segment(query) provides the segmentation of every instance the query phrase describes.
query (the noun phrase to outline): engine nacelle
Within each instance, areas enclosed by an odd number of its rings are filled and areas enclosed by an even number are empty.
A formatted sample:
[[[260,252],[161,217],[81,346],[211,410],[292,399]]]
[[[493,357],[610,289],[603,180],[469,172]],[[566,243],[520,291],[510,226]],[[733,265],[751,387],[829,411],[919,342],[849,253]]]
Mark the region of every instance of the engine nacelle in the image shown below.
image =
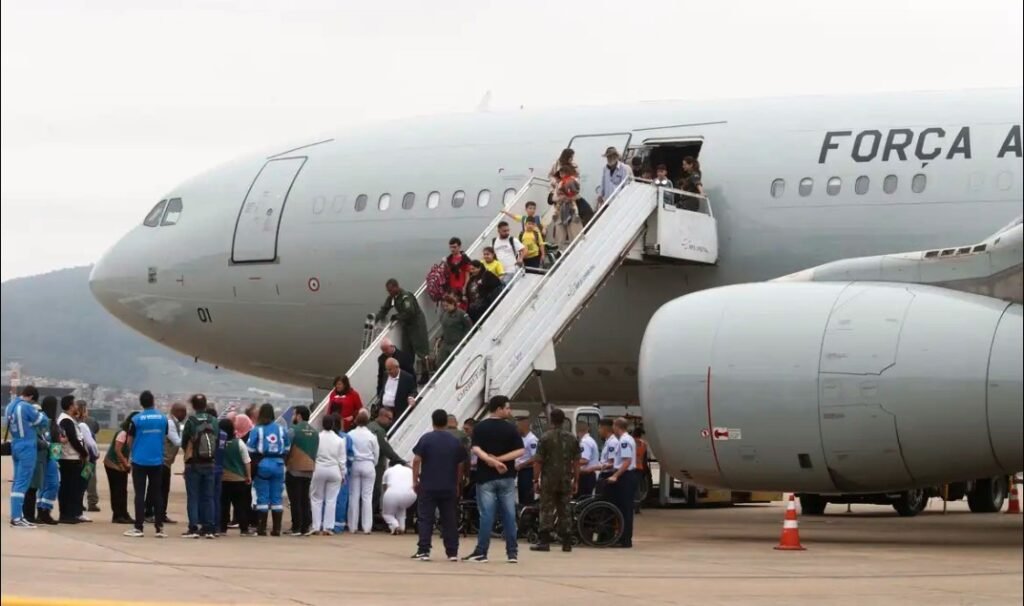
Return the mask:
[[[896,283],[792,283],[741,284],[697,292],[667,303],[652,318],[646,330],[639,361],[639,393],[647,430],[659,461],[673,476],[700,484],[744,490],[776,490],[816,492],[874,492],[1013,473],[1023,468],[1022,305],[931,286]]]

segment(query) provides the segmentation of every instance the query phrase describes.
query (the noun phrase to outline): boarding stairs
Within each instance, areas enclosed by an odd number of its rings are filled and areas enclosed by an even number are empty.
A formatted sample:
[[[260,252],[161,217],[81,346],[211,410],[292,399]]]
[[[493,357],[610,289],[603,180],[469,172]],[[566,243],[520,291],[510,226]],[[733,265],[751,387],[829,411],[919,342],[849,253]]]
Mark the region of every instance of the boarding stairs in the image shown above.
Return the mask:
[[[700,210],[686,211],[670,202],[685,193],[632,179],[625,181],[596,211],[582,231],[560,254],[553,265],[542,271],[518,269],[491,307],[426,385],[421,386],[416,405],[406,410],[389,431],[389,442],[399,455],[408,458],[419,437],[431,429],[431,411],[441,408],[461,419],[478,416],[489,397],[500,394],[512,397],[535,372],[556,369],[554,346],[612,274],[627,258],[635,262],[677,262],[712,264],[717,260],[717,232],[707,199],[700,197]],[[363,341],[367,347],[347,373],[354,388],[362,394],[375,394],[381,340],[388,336],[396,345],[401,343],[401,326],[391,321],[377,337]],[[527,200],[543,205],[550,187],[547,179],[531,178],[504,209],[513,214],[522,214]],[[415,294],[427,318],[431,342],[439,332],[440,309],[428,296],[425,282]],[[518,234],[516,222],[499,214],[465,252],[478,259],[483,248],[491,245],[499,223],[506,219]],[[313,415],[316,420],[326,409],[326,397]]]

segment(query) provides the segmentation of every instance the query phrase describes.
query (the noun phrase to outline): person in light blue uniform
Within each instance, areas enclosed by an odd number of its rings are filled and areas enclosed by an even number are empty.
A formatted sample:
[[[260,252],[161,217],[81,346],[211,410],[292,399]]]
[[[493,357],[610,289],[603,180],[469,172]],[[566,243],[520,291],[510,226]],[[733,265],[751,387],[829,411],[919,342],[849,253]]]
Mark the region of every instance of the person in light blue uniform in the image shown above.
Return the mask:
[[[258,536],[266,536],[268,511],[273,519],[272,536],[280,536],[283,513],[283,501],[282,496],[285,475],[284,458],[289,448],[287,432],[282,425],[275,422],[275,412],[272,404],[263,404],[259,411],[256,427],[250,432],[247,446],[250,451],[259,461],[253,483],[256,489],[258,522],[257,531]]]
[[[346,433],[339,428],[337,434],[344,439],[346,445],[347,463],[346,474],[336,502],[336,516],[334,530],[335,534],[339,534],[347,530],[348,526],[347,522],[347,518],[349,495],[349,484],[354,453],[353,446]],[[340,428],[342,427],[340,415],[332,415],[335,417],[336,427]]]
[[[22,389],[21,394],[8,404],[4,414],[11,445],[14,470],[14,482],[11,490],[10,499],[11,526],[15,528],[36,528],[24,518],[23,511],[25,492],[29,489],[35,469],[37,454],[37,438],[36,427],[46,422],[46,417],[34,406],[38,400],[38,390],[30,385]]]

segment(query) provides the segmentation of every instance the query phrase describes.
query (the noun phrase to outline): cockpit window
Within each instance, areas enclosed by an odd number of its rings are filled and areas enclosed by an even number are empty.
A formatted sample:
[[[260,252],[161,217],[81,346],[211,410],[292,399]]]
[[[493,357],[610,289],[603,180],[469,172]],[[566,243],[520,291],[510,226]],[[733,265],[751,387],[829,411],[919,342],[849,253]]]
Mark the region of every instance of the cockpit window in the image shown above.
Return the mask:
[[[160,223],[167,200],[160,200],[147,215],[144,220],[143,225],[150,227],[157,227]]]
[[[182,202],[181,198],[172,198],[167,201],[166,208],[163,218],[160,224],[163,226],[175,225],[178,221],[182,211]]]

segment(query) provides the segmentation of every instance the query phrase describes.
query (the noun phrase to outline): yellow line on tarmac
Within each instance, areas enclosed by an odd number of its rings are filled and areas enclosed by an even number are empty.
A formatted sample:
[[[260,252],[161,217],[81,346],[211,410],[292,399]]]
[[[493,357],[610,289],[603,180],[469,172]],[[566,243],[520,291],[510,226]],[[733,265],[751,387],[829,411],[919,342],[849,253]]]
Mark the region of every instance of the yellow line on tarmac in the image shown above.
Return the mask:
[[[92,600],[61,598],[47,598],[3,596],[0,600],[0,606],[200,606],[195,603],[165,602],[121,601],[115,600]]]

